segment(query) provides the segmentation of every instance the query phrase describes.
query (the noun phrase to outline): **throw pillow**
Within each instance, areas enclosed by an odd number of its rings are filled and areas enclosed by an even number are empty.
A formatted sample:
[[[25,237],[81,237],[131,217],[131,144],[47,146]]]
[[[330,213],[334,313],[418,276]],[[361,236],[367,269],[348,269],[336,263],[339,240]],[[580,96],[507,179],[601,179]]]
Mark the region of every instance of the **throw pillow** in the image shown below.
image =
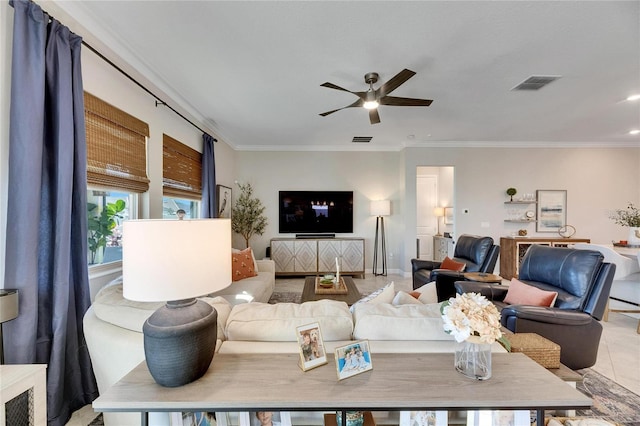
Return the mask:
[[[392,303],[395,295],[395,291],[394,282],[392,282],[368,295],[362,298],[355,303],[350,307],[350,311],[353,313],[354,306],[363,303],[370,303],[374,304],[385,303]]]
[[[256,273],[257,273],[259,269],[258,266],[255,256],[251,248],[250,247],[247,249],[251,249],[251,255],[253,260],[254,266]],[[232,248],[232,253],[238,253],[242,252],[242,250]],[[246,248],[245,250],[247,250]]]
[[[232,281],[238,281],[245,278],[252,277],[257,275],[253,260],[251,248],[246,248],[248,249],[243,250],[238,253],[232,253]]]
[[[558,295],[557,292],[542,290],[533,286],[528,285],[512,277],[504,302],[510,304],[515,304],[539,306],[545,306],[549,307],[553,306]]]
[[[451,259],[447,256],[448,257],[445,257],[441,264],[439,269],[445,269],[460,272],[464,271],[466,264],[462,262],[454,261],[456,260]]]
[[[392,302],[392,305],[400,305],[417,304],[419,305],[423,303],[418,300],[418,299],[405,292],[401,291],[399,291],[395,296]]]
[[[437,294],[435,284],[435,282],[430,282],[418,288],[410,293],[409,294],[418,299],[421,303],[426,304],[433,303],[437,303]]]

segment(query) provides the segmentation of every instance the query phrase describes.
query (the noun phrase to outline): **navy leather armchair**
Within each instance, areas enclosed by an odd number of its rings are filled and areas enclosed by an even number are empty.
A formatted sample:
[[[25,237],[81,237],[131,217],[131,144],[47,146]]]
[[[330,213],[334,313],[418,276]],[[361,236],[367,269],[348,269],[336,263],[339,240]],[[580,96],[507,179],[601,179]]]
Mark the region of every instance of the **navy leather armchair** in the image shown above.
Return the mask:
[[[558,292],[558,296],[553,307],[545,307],[525,305],[508,305],[503,302],[508,290],[506,286],[468,281],[459,281],[455,283],[457,293],[474,292],[482,294],[495,303],[501,311],[501,324],[514,333],[535,333],[557,343],[561,348],[561,362],[572,369],[580,369],[593,366],[596,361],[598,347],[603,327],[599,322],[603,317],[616,268],[615,264],[606,263],[601,253],[594,250],[583,250],[532,245],[524,256],[519,272],[519,280],[526,284],[545,290]]]
[[[499,253],[499,246],[494,245],[494,240],[490,237],[475,236],[465,234],[460,236],[456,242],[453,259],[466,264],[464,272],[478,272],[493,273]],[[448,274],[455,279],[442,284],[443,289],[438,289],[438,300],[445,300],[456,294],[453,285],[456,279],[459,279],[459,273],[450,274],[450,271],[439,269],[441,262],[416,259],[411,260],[412,266],[413,289],[417,289],[427,283],[435,281],[437,286],[436,276],[442,273]]]

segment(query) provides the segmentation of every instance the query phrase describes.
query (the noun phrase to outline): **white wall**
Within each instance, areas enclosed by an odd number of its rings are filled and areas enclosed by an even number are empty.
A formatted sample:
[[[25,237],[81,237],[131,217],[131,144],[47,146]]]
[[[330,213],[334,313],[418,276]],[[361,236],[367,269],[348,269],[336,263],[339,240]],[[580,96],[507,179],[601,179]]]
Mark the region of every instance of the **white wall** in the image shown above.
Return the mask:
[[[6,1],[0,2],[0,288],[4,288],[5,260],[7,196],[9,141],[9,125],[10,84],[11,74],[10,69],[12,49],[11,48],[11,36],[13,29],[13,10]],[[12,287],[8,283],[7,288]]]
[[[257,196],[266,207],[265,213],[269,221],[265,234],[251,239],[250,244],[254,249],[257,257],[263,257],[271,238],[293,234],[278,234],[278,190],[354,190],[354,234],[340,234],[340,236],[352,236],[365,238],[365,248],[366,268],[370,269],[373,258],[373,248],[375,232],[375,217],[371,216],[369,210],[369,200],[391,199],[391,216],[385,218],[386,248],[388,257],[387,266],[389,272],[400,267],[398,256],[402,246],[403,212],[401,191],[399,153],[351,152],[238,152],[237,173],[237,180],[251,183]],[[234,239],[235,247],[245,247],[241,239]],[[234,194],[239,190],[234,184]]]

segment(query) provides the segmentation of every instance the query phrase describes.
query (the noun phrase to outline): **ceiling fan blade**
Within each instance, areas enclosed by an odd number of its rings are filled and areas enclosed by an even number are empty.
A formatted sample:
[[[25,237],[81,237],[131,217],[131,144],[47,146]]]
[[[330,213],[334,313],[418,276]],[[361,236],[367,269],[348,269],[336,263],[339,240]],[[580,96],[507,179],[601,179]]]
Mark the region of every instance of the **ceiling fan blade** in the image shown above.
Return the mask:
[[[374,124],[380,123],[380,118],[377,109],[370,109],[369,112],[370,123],[373,125]]]
[[[358,99],[358,100],[351,104],[344,107],[329,111],[322,113],[318,114],[321,116],[326,116],[335,112],[339,111],[343,109],[354,107],[360,107],[362,106],[364,102],[362,99]]]
[[[433,102],[432,100],[420,99],[409,98],[388,96],[383,96],[379,101],[380,105],[401,106],[429,106]]]
[[[323,87],[331,88],[333,89],[343,91],[354,94],[362,99],[366,98],[366,92],[355,92],[348,90],[329,82],[326,82],[320,85]]]
[[[385,83],[376,91],[380,98],[390,93],[416,74],[415,72],[407,69],[404,69],[396,75]]]

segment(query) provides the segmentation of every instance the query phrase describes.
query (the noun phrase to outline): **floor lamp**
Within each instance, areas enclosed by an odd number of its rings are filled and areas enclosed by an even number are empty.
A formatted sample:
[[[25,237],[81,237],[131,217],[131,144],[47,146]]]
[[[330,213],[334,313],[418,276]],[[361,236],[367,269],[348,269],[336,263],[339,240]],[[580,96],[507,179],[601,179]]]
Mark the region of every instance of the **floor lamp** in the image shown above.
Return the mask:
[[[375,241],[374,245],[373,272],[375,276],[381,275],[386,276],[387,275],[386,260],[386,247],[384,227],[384,216],[390,215],[390,200],[379,200],[377,201],[372,201],[370,205],[370,212],[372,216],[376,216],[376,226]],[[379,241],[380,241],[382,265],[382,272],[378,273],[377,269],[378,257],[378,251]]]

